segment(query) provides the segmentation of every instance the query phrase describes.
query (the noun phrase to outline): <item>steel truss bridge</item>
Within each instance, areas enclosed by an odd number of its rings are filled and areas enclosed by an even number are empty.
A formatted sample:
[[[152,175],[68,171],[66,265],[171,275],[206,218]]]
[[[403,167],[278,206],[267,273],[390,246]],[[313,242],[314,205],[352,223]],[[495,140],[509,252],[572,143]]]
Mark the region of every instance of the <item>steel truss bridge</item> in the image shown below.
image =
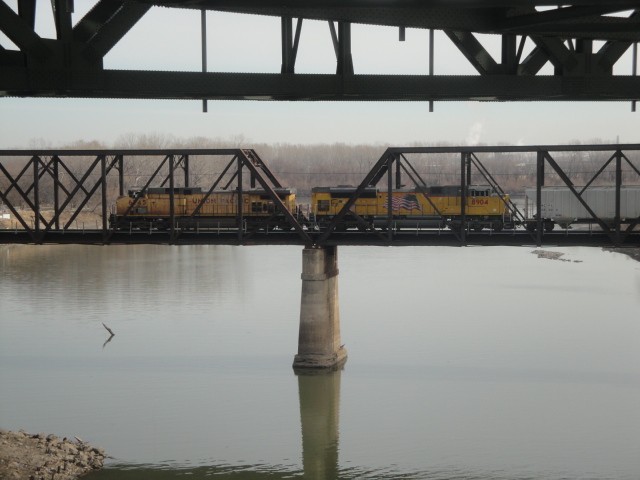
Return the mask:
[[[0,45],[0,96],[45,97],[201,99],[332,100],[418,100],[431,102],[441,100],[626,100],[632,102],[632,110],[640,96],[640,79],[637,75],[637,43],[640,39],[640,0],[583,0],[563,1],[541,0],[293,0],[193,0],[186,2],[167,0],[99,0],[84,17],[72,23],[73,0],[51,0],[55,25],[55,39],[42,38],[35,30],[37,0],[17,0],[17,11],[0,0],[0,30],[17,48]],[[115,70],[104,68],[104,58],[153,6],[196,9],[202,12],[202,46],[202,70],[190,72]],[[265,15],[281,19],[281,56],[273,60],[280,73],[243,73],[208,71],[206,51],[206,11]],[[404,40],[406,28],[430,30],[429,58],[416,58],[415,63],[429,62],[429,75],[356,74],[351,46],[351,27],[354,23],[397,27],[400,41]],[[295,72],[299,43],[305,20],[327,21],[336,59],[335,74],[304,74]],[[434,30],[442,30],[476,71],[477,75],[442,75],[434,71]],[[478,34],[492,34],[501,37],[500,58],[494,58],[480,41]],[[632,49],[632,69],[627,75],[614,74],[614,68],[624,54]],[[542,68],[549,63],[553,68],[552,75],[540,75]]]
[[[291,244],[309,246],[361,245],[571,245],[640,246],[639,218],[621,218],[621,187],[640,184],[640,144],[620,145],[431,147],[387,148],[325,229],[317,230],[287,209],[276,190],[285,187],[257,153],[250,149],[99,150],[0,150],[0,202],[14,217],[13,226],[0,231],[0,243],[171,244]],[[466,195],[461,195],[461,219],[455,228],[397,227],[389,204],[387,224],[382,227],[357,215],[351,207],[371,185],[388,192],[390,204],[392,189],[411,184],[420,188],[434,183],[414,166],[417,156],[453,159],[461,192],[473,183],[488,185],[503,199],[506,192],[482,158],[491,154],[527,154],[535,157],[535,186],[537,190],[536,211],[541,211],[541,189],[552,175],[555,182],[567,187],[589,214],[591,226],[585,228],[545,231],[542,218],[537,218],[535,231],[524,228],[526,213],[510,200],[503,202],[516,222],[516,228],[500,231],[473,231],[466,216]],[[169,195],[169,220],[167,228],[116,229],[108,222],[111,206],[132,187],[143,193],[157,187],[165,188]],[[200,187],[205,196],[190,216],[196,215],[213,191],[226,190],[238,193],[233,225],[220,228],[181,228],[175,200],[176,188]],[[260,187],[274,204],[276,212],[284,214],[288,228],[247,229],[242,207],[243,192]],[[615,188],[614,220],[599,218],[583,194],[590,186],[603,183],[605,175],[609,177],[608,185]],[[596,171],[590,171],[591,178],[578,188],[567,168],[561,167],[558,156],[573,154],[579,163],[586,158],[602,159]],[[95,212],[100,224],[78,224],[79,215],[88,211]],[[336,227],[346,219],[359,228],[340,231]],[[140,196],[135,196],[124,217],[135,207]],[[199,162],[199,172],[193,173],[194,162]],[[138,185],[139,179],[146,179],[145,185]]]

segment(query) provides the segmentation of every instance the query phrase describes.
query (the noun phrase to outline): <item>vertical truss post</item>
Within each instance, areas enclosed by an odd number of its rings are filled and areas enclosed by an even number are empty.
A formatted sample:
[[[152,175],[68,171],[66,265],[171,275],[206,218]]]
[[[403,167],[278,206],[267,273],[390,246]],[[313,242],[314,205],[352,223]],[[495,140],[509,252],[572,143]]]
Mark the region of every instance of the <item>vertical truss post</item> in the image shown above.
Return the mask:
[[[33,31],[35,26],[36,8],[36,0],[18,0],[18,11],[19,15]]]
[[[615,207],[615,217],[614,221],[615,225],[615,242],[616,246],[620,246],[621,220],[621,195],[622,173],[622,153],[619,149],[616,153],[616,174]]]
[[[537,235],[537,245],[538,247],[542,245],[542,241],[543,219],[541,214],[542,208],[542,187],[544,184],[544,178],[545,174],[544,171],[545,153],[542,151],[537,151],[537,158],[536,193],[536,213],[537,225],[536,229]]]
[[[466,172],[466,168],[468,161],[468,153],[462,151],[461,155],[460,172],[460,212],[461,216],[460,231],[460,238],[463,245],[464,245],[466,237],[466,199],[467,191]]]
[[[292,17],[288,16],[283,16],[281,19],[281,31],[282,37],[281,41],[282,45],[282,54],[281,73],[294,73],[294,68],[292,62],[292,54],[293,32]]]
[[[429,33],[429,76],[434,76],[434,30],[430,28]],[[433,100],[429,100],[429,112],[433,112],[434,108],[434,104]]]
[[[402,166],[401,161],[401,157],[398,155],[394,155],[396,167],[395,179],[396,189],[401,189],[403,185],[402,186],[401,168]]]
[[[387,190],[388,194],[387,203],[387,231],[388,241],[391,242],[393,238],[393,180],[392,176],[393,172],[392,167],[394,160],[397,162],[398,158],[396,155],[390,155],[387,161]]]
[[[58,230],[60,229],[60,223],[59,218],[61,213],[59,209],[60,206],[59,201],[59,158],[56,154],[53,159],[54,190],[53,192],[54,196],[54,205],[55,225],[55,229]]]
[[[34,202],[34,228],[36,236],[39,240],[40,226],[40,209],[39,186],[39,166],[40,158],[36,155],[32,160],[33,164],[33,168]]]
[[[66,0],[52,0],[52,5],[57,33],[57,38],[66,42],[71,41],[72,29],[72,23],[71,14],[73,11],[73,2]]]
[[[190,162],[189,155],[185,155],[182,157],[183,159],[184,183],[184,188],[189,188],[190,184],[190,177],[189,164]]]
[[[202,8],[201,13],[201,40],[202,62],[202,73],[207,73],[207,33],[206,10]],[[202,99],[202,105],[203,113],[207,113],[208,109],[207,99]]]
[[[243,238],[243,183],[242,172],[243,164],[239,154],[237,157],[237,213],[236,213],[238,232],[238,242],[242,244]]]
[[[288,16],[283,16],[281,19],[281,35],[282,53],[281,74],[294,74],[298,47],[303,19],[298,17],[297,21],[295,35],[293,34],[292,17]]]
[[[354,71],[351,48],[351,23],[342,21],[338,23],[338,49],[337,68],[336,73],[339,75],[353,75]]]
[[[103,240],[106,240],[108,232],[107,217],[107,175],[106,156],[102,156],[101,161],[101,196],[102,218],[102,232]]]
[[[635,76],[637,75],[637,50],[638,44],[636,41],[633,45],[632,54],[632,75]],[[636,112],[636,100],[632,100],[632,112]]]
[[[517,40],[515,35],[507,34],[502,35],[502,68],[504,74],[515,74],[517,71],[518,62],[517,55]]]
[[[471,153],[467,153],[466,164],[466,185],[469,186],[471,185],[471,163],[472,165],[471,158]]]
[[[175,159],[174,155],[169,155],[169,198],[170,234],[170,244],[173,244],[175,240],[175,194],[174,190],[175,186],[174,176],[175,164]]]
[[[119,195],[120,196],[124,196],[124,157],[125,156],[121,155],[117,157],[118,168],[117,166],[118,172]]]

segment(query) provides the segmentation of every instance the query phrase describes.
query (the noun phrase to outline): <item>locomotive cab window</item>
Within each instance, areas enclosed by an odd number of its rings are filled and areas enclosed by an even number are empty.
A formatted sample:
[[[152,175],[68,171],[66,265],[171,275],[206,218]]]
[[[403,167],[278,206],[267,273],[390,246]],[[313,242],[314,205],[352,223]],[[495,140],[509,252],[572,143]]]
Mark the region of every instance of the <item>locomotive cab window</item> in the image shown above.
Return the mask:
[[[253,213],[257,213],[262,212],[263,208],[263,206],[262,202],[252,202],[251,205],[251,210]]]
[[[320,212],[326,212],[330,210],[330,201],[328,200],[318,200],[317,205],[317,211]]]

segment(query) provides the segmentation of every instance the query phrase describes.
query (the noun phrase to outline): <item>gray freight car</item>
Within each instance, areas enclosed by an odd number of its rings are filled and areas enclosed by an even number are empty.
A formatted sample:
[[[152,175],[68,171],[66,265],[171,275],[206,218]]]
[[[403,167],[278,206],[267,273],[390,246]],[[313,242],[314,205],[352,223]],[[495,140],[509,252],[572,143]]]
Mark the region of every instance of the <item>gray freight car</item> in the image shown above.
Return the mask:
[[[567,186],[551,186],[542,188],[541,195],[541,215],[544,221],[545,230],[550,231],[558,224],[564,229],[573,224],[588,224],[597,222]],[[581,197],[600,220],[613,227],[615,223],[616,209],[616,188],[611,186],[593,186],[588,188],[582,193]],[[640,186],[621,186],[620,191],[620,224],[627,224],[631,223],[640,216]],[[527,227],[531,230],[535,229],[537,224],[537,193],[536,188],[526,188],[525,193],[525,207],[527,219]],[[579,193],[582,187],[574,187]]]

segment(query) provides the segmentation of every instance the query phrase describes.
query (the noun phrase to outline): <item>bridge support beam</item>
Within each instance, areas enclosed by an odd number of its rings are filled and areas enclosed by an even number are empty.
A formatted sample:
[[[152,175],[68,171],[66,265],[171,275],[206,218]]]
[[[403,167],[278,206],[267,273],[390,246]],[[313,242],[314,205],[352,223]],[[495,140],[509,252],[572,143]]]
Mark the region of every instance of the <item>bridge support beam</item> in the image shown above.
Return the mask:
[[[302,259],[302,285],[298,353],[295,357],[293,364],[294,370],[315,369],[338,369],[343,365],[348,355],[341,342],[339,315],[338,288],[337,246],[331,246],[304,248]]]

